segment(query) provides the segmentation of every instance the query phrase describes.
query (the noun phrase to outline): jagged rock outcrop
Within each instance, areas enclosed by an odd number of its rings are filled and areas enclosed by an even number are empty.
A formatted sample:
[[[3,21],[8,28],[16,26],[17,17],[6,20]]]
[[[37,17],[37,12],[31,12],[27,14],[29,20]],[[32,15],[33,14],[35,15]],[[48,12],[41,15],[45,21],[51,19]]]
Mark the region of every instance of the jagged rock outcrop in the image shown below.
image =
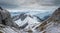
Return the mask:
[[[38,27],[39,28],[40,32],[43,32],[43,33],[58,33],[58,31],[60,31],[60,30],[58,30],[58,27],[60,29],[59,27],[60,27],[60,8],[56,9],[55,12],[48,19],[42,22],[42,24]],[[55,28],[55,30],[54,29]],[[57,27],[57,28],[56,28]],[[56,30],[56,31],[55,30]],[[54,31],[55,31],[55,32]],[[60,33],[60,32],[59,33]]]
[[[18,29],[20,29],[17,27],[19,26],[15,24],[17,23],[13,22],[13,19],[11,19],[11,15],[10,14],[7,10],[3,9],[0,7],[0,31],[4,33],[5,31],[5,33],[14,32],[15,33],[15,31],[11,28],[14,27]],[[7,29],[7,27],[8,27],[8,28]]]
[[[0,24],[1,24],[5,26],[5,27],[8,26],[12,27],[19,28],[17,24],[15,23],[11,17],[10,13],[8,13],[10,12],[0,7]],[[0,25],[0,26],[1,26],[2,25]]]

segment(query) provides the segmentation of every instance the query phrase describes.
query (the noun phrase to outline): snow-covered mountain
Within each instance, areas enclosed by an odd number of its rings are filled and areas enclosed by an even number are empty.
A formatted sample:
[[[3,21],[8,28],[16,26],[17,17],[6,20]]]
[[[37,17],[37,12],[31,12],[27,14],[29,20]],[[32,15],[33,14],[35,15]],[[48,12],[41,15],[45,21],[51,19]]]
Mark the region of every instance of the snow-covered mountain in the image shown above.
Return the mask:
[[[20,33],[21,32],[21,33],[28,33],[32,31],[32,33],[60,33],[60,8],[57,9],[49,18],[43,21],[41,21],[41,19],[37,16],[36,15],[26,14],[26,13],[22,13],[20,15],[15,16],[12,18],[13,19],[13,21],[16,21],[14,23],[16,23],[17,25],[11,24],[14,25],[14,27],[10,27],[10,26],[4,25],[4,26],[3,25],[0,25],[0,27],[1,29],[0,29],[0,32],[4,32],[4,33]],[[35,26],[39,24],[39,26],[37,26],[37,30],[34,30]],[[10,25],[10,23],[13,23],[13,22],[8,22],[7,24]],[[18,29],[14,28],[15,27],[17,26],[19,27]],[[46,16],[45,18],[47,18]],[[3,26],[2,28],[1,26]],[[7,19],[7,20],[10,21]],[[30,30],[32,30],[30,31]],[[3,14],[3,13],[2,14]],[[9,19],[10,19],[10,18]],[[40,24],[41,23],[41,24]],[[4,27],[4,28],[3,28]],[[20,29],[19,28],[20,28]],[[18,30],[19,29],[19,30]]]
[[[49,15],[49,12],[41,13],[41,14],[38,11],[35,15],[35,12],[34,13],[33,12],[32,13],[31,12],[29,13],[29,12],[26,12],[26,13],[23,12],[21,13],[18,12],[18,15],[17,12],[13,14],[17,14],[17,15],[11,18],[15,21],[16,24],[21,28],[23,29],[24,28],[30,26],[30,27],[36,26],[36,24],[40,23],[41,22],[44,21],[44,19],[47,19],[50,15]],[[39,18],[42,16],[44,19]],[[19,15],[19,14],[21,14]],[[33,25],[31,26],[31,25]],[[42,15],[43,15],[43,16]]]
[[[41,22],[41,19],[38,16],[28,15],[28,14],[23,13],[17,16],[15,16],[13,20],[15,20],[15,23],[18,25],[19,25],[20,28],[25,28],[26,27],[27,28],[27,27],[31,27],[32,28],[34,26],[38,24]],[[28,26],[26,27],[26,26]]]

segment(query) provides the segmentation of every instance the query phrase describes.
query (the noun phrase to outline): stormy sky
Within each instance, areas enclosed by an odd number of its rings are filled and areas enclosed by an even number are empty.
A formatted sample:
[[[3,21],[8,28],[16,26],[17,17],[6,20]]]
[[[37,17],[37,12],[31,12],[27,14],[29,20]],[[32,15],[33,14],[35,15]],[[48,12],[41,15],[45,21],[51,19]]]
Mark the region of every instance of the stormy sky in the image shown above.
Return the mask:
[[[0,0],[0,6],[6,9],[13,10],[49,10],[50,9],[51,10],[60,6],[60,0]]]

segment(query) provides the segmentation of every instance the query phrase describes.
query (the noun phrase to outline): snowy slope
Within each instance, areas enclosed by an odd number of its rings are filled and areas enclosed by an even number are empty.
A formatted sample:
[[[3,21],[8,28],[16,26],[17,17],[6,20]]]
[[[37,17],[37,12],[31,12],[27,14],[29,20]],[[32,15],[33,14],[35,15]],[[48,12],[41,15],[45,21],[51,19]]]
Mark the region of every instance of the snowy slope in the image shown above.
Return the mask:
[[[19,19],[16,21],[14,22],[16,23],[20,26],[19,27],[24,25],[24,24],[28,23],[28,26],[32,27],[39,23],[41,23],[37,21],[36,18],[37,17],[30,18],[32,17],[27,16],[22,22],[21,19]]]

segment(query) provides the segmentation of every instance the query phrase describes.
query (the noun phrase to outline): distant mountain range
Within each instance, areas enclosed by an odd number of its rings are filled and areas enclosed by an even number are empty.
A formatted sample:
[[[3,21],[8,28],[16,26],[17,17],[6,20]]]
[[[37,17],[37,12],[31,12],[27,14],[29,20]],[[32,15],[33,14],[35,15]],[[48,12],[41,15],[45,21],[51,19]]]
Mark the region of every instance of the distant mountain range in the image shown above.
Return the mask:
[[[47,18],[49,18],[45,16],[51,16],[51,15],[53,12],[44,12],[44,13],[41,13],[37,11],[37,13],[36,12],[10,12],[11,14],[12,18],[13,16],[20,15],[21,13],[26,13],[27,14],[27,13],[34,14],[35,16],[37,16],[43,20]],[[45,18],[46,17],[46,18]]]

